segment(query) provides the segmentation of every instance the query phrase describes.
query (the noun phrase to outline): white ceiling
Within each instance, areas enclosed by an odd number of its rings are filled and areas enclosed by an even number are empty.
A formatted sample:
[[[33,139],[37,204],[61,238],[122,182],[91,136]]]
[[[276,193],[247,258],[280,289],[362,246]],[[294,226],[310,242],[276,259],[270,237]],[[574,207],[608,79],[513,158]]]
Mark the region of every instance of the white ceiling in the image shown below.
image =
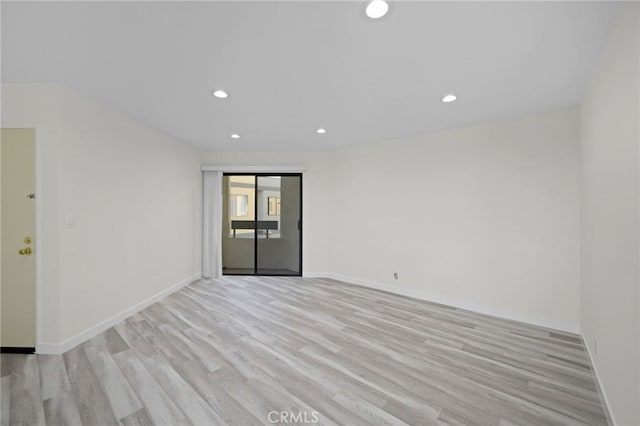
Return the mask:
[[[69,85],[180,139],[210,150],[316,150],[394,138],[477,122],[578,104],[590,71],[607,34],[613,7],[609,2],[392,2],[390,14],[376,22],[364,17],[364,2],[157,2],[2,3],[2,81],[7,82],[45,82]],[[231,94],[227,100],[214,99],[208,91],[221,87]],[[443,105],[439,99],[448,92],[457,93],[459,101]],[[327,129],[325,136],[314,133],[319,126]],[[240,133],[240,140],[229,139],[230,133]]]

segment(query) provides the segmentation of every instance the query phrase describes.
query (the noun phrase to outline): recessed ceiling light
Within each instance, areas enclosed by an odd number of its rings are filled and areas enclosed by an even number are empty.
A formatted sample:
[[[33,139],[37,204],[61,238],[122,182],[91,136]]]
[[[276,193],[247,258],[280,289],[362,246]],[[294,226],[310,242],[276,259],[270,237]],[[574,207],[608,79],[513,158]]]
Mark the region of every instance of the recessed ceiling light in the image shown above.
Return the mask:
[[[455,101],[457,98],[457,96],[453,94],[448,94],[442,98],[441,101],[445,103],[449,103]]]
[[[367,16],[372,19],[378,19],[386,15],[389,9],[389,6],[387,2],[383,0],[372,0],[367,4],[365,11]]]
[[[234,133],[229,136],[233,139],[239,139],[240,137],[240,135],[236,133]]]
[[[218,89],[216,90],[212,90],[211,93],[214,97],[222,99],[228,98],[228,93],[223,90]]]
[[[318,128],[316,131],[316,133],[320,134],[324,134],[326,133],[326,129],[322,128]]]

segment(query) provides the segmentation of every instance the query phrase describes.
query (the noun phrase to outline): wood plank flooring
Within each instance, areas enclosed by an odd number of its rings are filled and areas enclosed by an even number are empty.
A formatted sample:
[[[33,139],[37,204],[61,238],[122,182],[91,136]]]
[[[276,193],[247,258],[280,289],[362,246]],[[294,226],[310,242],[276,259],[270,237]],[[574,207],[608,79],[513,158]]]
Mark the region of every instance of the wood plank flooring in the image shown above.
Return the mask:
[[[60,356],[2,354],[1,359],[1,425],[209,425],[308,424],[317,419],[317,424],[374,425],[607,425],[606,420],[583,344],[579,336],[491,317],[324,279],[272,277],[226,277],[216,281],[199,280]]]

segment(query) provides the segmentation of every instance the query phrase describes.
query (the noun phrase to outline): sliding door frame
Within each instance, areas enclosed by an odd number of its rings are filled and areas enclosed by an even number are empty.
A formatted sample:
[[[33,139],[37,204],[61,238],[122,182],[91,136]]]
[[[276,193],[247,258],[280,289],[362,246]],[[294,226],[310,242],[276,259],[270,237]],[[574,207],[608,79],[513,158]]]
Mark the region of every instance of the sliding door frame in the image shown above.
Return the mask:
[[[253,221],[257,223],[258,211],[258,177],[270,177],[274,176],[283,177],[299,177],[299,218],[298,222],[299,238],[299,248],[298,252],[299,260],[298,270],[297,274],[283,275],[281,276],[289,276],[302,277],[303,255],[303,173],[277,172],[270,173],[262,172],[236,172],[231,171],[223,173],[223,177],[234,176],[254,176],[254,214]],[[256,226],[254,229],[254,257],[253,274],[231,274],[228,276],[279,276],[272,274],[258,274],[258,230]],[[224,198],[223,204],[228,206],[229,200]],[[224,276],[224,264],[221,272]]]

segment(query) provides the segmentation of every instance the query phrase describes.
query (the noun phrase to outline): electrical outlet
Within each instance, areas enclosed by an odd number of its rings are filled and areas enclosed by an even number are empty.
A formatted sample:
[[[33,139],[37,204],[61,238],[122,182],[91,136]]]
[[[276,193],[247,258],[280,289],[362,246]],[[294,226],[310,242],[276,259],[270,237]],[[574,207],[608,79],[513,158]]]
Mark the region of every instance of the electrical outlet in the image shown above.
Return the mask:
[[[399,274],[396,272],[394,272],[393,277],[394,275],[394,279],[398,280],[399,278]]]
[[[66,215],[64,218],[64,227],[68,229],[74,228],[76,224],[76,216],[74,215]]]
[[[598,356],[598,343],[596,339],[594,342],[594,354],[597,359]]]

